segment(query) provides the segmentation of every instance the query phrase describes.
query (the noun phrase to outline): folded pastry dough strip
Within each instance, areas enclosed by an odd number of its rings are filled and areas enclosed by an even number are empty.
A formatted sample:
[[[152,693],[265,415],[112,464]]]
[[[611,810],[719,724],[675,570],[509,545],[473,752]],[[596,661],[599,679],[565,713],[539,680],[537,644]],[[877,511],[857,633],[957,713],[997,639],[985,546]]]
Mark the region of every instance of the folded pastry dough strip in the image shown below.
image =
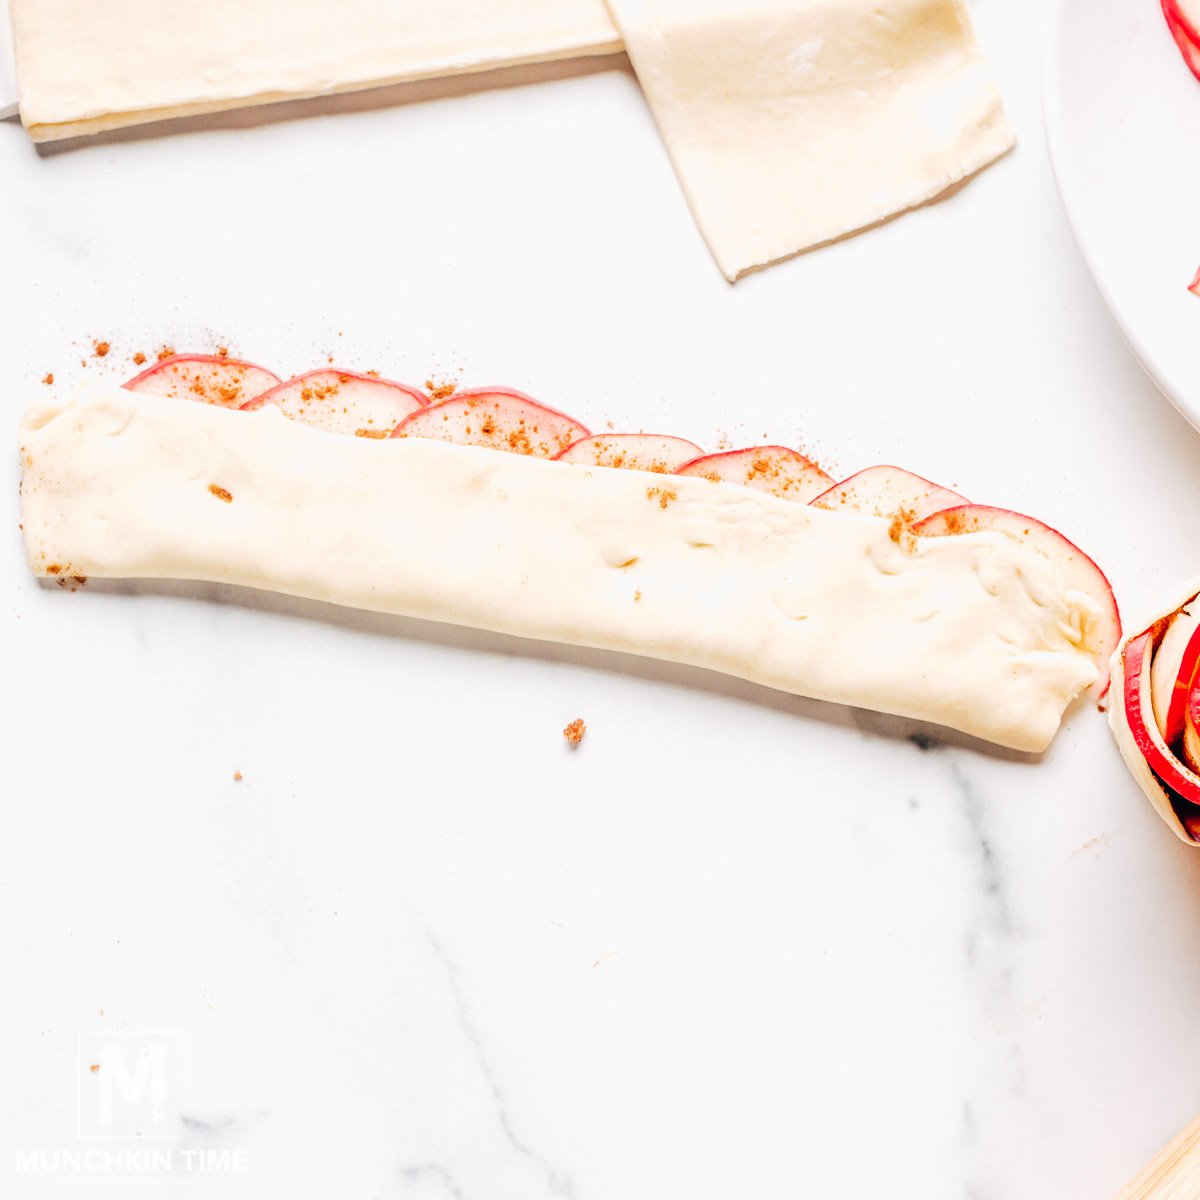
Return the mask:
[[[290,421],[272,406],[243,413],[113,389],[93,390],[68,403],[35,402],[22,421],[22,523],[31,567],[41,575],[184,579],[234,583],[343,605],[636,654],[717,670],[784,691],[938,723],[1015,749],[1038,752],[1052,740],[1067,704],[1098,677],[1079,632],[1098,609],[1092,597],[1062,588],[1048,560],[1002,534],[978,533],[932,538],[895,537],[886,519],[823,510],[708,479],[579,466],[419,438],[379,440],[332,436]]]
[[[287,0],[10,0],[22,119],[35,142],[79,136],[146,122],[284,100],[348,92],[409,81],[578,56],[619,53],[623,45],[602,0],[342,0],[302,4]]]

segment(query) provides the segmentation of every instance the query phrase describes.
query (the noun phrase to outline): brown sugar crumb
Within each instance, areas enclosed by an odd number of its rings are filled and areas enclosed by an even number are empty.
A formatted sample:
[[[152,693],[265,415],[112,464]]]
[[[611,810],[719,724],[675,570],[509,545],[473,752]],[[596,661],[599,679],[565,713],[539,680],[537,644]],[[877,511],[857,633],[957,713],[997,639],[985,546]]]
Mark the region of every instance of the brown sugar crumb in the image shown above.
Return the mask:
[[[45,569],[47,575],[54,576],[58,576],[64,574],[67,570],[67,568],[61,564],[55,563],[51,563]]]
[[[176,352],[174,346],[164,345],[157,353],[156,358],[161,361],[175,356]]]
[[[388,431],[382,429],[376,430],[372,429],[360,428],[355,431],[355,436],[360,438],[379,439],[386,439],[389,435]]]
[[[47,373],[42,380],[43,384],[48,385],[53,385],[55,378],[53,373]]]
[[[432,379],[427,379],[424,385],[432,400],[439,400],[444,399],[454,394],[457,389],[457,383],[449,382],[435,383]]]
[[[653,487],[646,490],[647,499],[657,499],[662,509],[667,509],[670,503],[678,498],[677,493],[673,490],[662,488]]]
[[[574,747],[579,745],[582,741],[586,731],[586,726],[584,722],[581,718],[577,718],[569,723],[563,730],[563,736],[570,745]]]
[[[100,1070],[100,1063],[92,1063],[89,1067],[89,1071],[94,1074]]]
[[[93,347],[95,355],[102,358],[107,356],[111,348],[110,343],[103,340],[98,340],[93,343]]]
[[[907,554],[911,554],[915,552],[917,545],[917,539],[912,530],[912,526],[916,518],[915,510],[911,508],[901,508],[893,516],[889,526],[889,538]]]
[[[634,601],[636,602],[640,601],[642,594],[640,589],[635,591],[634,596]]]
[[[139,351],[133,355],[132,361],[139,366],[144,365],[146,361],[146,355]]]
[[[233,498],[232,494],[226,489],[214,483],[209,485],[208,489],[211,494],[220,500],[226,503],[231,503]]]
[[[234,782],[243,782],[243,776],[240,770],[234,772],[232,777]]]
[[[74,575],[70,578],[74,584],[81,587],[86,585],[88,581],[86,576],[80,575]]]
[[[230,352],[227,346],[221,346],[217,348],[216,355],[221,358],[227,358]]]
[[[509,433],[507,439],[509,451],[526,455],[532,455],[536,452],[534,446],[526,430],[522,427]]]
[[[365,371],[365,373],[368,377],[375,378],[380,378],[380,371],[373,369]]]

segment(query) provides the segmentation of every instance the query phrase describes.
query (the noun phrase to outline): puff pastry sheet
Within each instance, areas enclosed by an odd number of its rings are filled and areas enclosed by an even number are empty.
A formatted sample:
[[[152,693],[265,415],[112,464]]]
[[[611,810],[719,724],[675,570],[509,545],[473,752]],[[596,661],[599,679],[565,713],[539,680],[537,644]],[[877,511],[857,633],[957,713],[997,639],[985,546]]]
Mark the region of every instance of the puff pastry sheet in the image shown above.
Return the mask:
[[[608,0],[697,222],[722,271],[729,278],[870,225],[932,199],[1004,154],[1015,140],[961,0]]]

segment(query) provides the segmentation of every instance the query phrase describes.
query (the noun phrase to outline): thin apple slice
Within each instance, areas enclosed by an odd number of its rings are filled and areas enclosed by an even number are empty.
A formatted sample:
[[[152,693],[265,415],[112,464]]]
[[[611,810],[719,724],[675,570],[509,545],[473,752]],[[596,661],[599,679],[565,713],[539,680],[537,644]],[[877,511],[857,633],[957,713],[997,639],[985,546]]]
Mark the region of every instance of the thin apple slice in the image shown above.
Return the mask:
[[[889,519],[901,516],[909,524],[944,509],[970,504],[966,498],[918,475],[890,465],[882,465],[867,468],[838,483],[811,501],[814,506],[836,511],[852,511]]]
[[[241,406],[244,411],[257,410],[268,404],[276,406],[291,419],[329,433],[386,439],[395,427],[410,414],[426,406],[426,399],[416,389],[388,380],[333,368],[322,368],[291,379],[249,400]]]
[[[805,503],[826,489],[832,481],[830,476],[810,460],[796,451],[782,446],[758,446],[718,453],[695,458],[676,469],[676,474],[739,484],[783,498]]]
[[[1151,693],[1153,709],[1159,731],[1168,745],[1174,746],[1183,734],[1190,694],[1200,661],[1200,603],[1193,613],[1186,605],[1172,617],[1154,654],[1151,667]]]
[[[541,458],[555,458],[573,443],[589,436],[587,428],[570,416],[545,406],[519,391],[497,388],[465,390],[413,413],[395,428],[392,437],[421,437],[508,451]]]
[[[912,525],[911,531],[917,536],[945,536],[984,532],[999,532],[1018,541],[1041,554],[1054,565],[1063,584],[1069,589],[1085,592],[1100,605],[1097,620],[1083,631],[1085,644],[1095,659],[1100,674],[1092,693],[1099,699],[1107,692],[1109,681],[1109,661],[1120,639],[1121,627],[1118,607],[1108,580],[1092,559],[1060,533],[1037,520],[1008,510],[978,505],[965,505],[940,511]]]
[[[248,399],[280,384],[279,377],[267,369],[245,361],[220,356],[178,355],[164,358],[122,386],[133,392],[173,398],[190,399],[225,408],[239,409]]]
[[[615,433],[591,435],[572,444],[558,456],[560,461],[596,466],[630,469],[662,473],[672,473],[683,464],[692,460],[702,453],[701,448],[690,441],[669,435]]]
[[[1200,47],[1200,4],[1195,0],[1162,0],[1162,8],[1169,25],[1177,26],[1180,36],[1184,37],[1194,46]]]
[[[1200,758],[1200,685],[1194,684],[1186,699],[1184,729],[1180,744],[1182,755],[1185,763],[1192,772],[1199,770]]]
[[[1191,283],[1189,284],[1188,289],[1193,295],[1200,297],[1200,269],[1198,269]]]
[[[1200,78],[1200,12],[1194,11],[1198,6],[1181,0],[1162,0],[1162,7],[1168,27],[1186,63],[1193,74]]]
[[[1200,805],[1200,778],[1177,758],[1163,740],[1153,716],[1150,688],[1150,666],[1152,658],[1154,630],[1150,630],[1128,642],[1124,655],[1124,693],[1123,700],[1127,722],[1138,750],[1153,773],[1164,786],[1190,805]]]

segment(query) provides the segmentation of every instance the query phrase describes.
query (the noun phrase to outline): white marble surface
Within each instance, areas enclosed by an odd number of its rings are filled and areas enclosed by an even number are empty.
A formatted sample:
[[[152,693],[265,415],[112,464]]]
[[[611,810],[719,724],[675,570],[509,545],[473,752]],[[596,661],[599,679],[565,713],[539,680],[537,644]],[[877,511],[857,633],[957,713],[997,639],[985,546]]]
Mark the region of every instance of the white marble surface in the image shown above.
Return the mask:
[[[1089,1200],[1107,1196],[1200,1107],[1200,855],[1173,840],[1123,772],[1099,715],[1080,709],[1040,763],[991,752],[898,721],[802,702],[693,672],[208,589],[43,589],[26,572],[19,543],[14,452],[4,495],[5,830],[0,842],[0,1196],[25,1199],[86,1185],[140,1193],[147,1182],[225,1197],[648,1200],[771,1196],[906,1200]],[[1142,376],[1116,335],[1079,261],[1052,187],[1040,125],[1037,69],[1042,0],[980,0],[972,6],[1022,140],[1018,152],[946,203],[728,288],[691,224],[633,78],[621,68],[447,98],[420,87],[395,106],[248,117],[39,156],[16,125],[0,125],[0,399],[10,428],[48,370],[60,381],[127,372],[133,351],[220,345],[292,372],[335,354],[345,365],[517,385],[594,421],[672,430],[711,445],[720,437],[800,439],[839,469],[892,459],[982,499],[1039,513],[1097,554],[1128,610],[1200,564],[1200,538],[1182,518],[1200,490],[1200,442]],[[162,1124],[135,1105],[140,1140],[80,1140],[115,1061],[87,1070],[110,1036],[119,1031],[127,1068],[139,1044],[168,1046]],[[579,753],[567,753],[558,730],[581,714],[590,730]],[[171,1170],[148,1171],[129,1148],[172,1152]],[[89,357],[92,337],[114,346],[103,365]]]

